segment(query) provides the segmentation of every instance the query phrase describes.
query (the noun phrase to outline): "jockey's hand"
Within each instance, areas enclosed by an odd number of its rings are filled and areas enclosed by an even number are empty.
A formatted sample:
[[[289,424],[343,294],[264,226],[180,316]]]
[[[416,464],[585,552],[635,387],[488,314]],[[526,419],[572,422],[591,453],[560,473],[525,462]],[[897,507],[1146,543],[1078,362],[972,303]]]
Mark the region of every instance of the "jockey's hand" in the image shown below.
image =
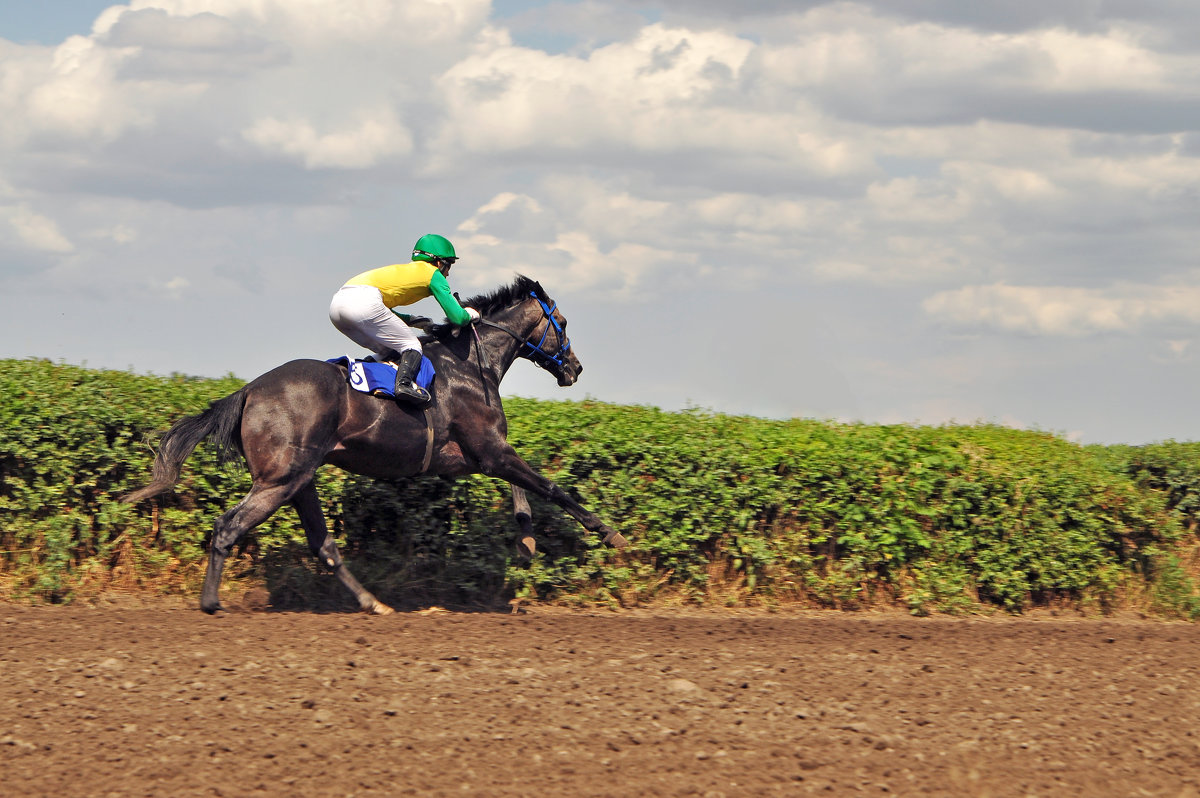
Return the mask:
[[[473,308],[469,307],[464,307],[464,309],[470,317],[470,323],[474,323],[480,321],[481,315],[478,311]]]

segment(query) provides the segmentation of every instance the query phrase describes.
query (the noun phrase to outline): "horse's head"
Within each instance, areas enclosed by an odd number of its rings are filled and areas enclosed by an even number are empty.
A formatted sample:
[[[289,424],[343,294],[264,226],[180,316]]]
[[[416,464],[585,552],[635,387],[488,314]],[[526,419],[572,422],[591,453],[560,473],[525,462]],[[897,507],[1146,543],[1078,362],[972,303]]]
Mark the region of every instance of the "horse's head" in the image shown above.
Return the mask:
[[[522,357],[555,375],[559,386],[573,385],[583,368],[572,349],[566,330],[567,320],[539,283],[520,274],[512,285],[503,287],[490,294],[463,300],[462,305],[473,307],[483,315],[478,324],[502,330],[518,342],[517,357]],[[439,337],[453,333],[446,325],[440,325],[433,333]]]
[[[540,284],[534,282],[529,294],[530,300],[525,303],[528,309],[526,315],[536,320],[518,355],[553,373],[561,387],[574,384],[582,370],[582,366],[572,349],[566,330],[567,321],[555,302],[546,295]]]

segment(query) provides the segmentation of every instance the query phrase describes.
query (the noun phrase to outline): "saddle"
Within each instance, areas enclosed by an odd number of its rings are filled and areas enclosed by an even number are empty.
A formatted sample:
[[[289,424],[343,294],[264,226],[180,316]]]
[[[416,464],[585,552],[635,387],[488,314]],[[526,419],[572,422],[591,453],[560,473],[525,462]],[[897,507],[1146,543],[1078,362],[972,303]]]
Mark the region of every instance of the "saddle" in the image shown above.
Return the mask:
[[[394,389],[397,371],[396,366],[389,363],[376,361],[372,359],[353,359],[346,355],[325,361],[346,368],[348,382],[353,389],[371,395],[389,398],[395,398]],[[430,360],[424,356],[414,382],[424,389],[429,390],[435,376],[436,372]]]

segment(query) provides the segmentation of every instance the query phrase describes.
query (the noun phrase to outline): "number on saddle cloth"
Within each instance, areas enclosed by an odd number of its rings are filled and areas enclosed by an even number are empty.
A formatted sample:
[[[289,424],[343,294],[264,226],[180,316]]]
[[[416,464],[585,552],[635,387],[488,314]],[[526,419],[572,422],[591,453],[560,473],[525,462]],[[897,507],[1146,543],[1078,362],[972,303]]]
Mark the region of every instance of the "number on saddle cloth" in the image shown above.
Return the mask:
[[[372,360],[355,360],[345,355],[325,361],[346,368],[350,386],[357,391],[385,397],[394,397],[394,389],[396,377],[396,367],[388,363],[377,362]],[[436,374],[435,370],[430,360],[423,356],[422,362],[414,381],[419,386],[428,390]]]

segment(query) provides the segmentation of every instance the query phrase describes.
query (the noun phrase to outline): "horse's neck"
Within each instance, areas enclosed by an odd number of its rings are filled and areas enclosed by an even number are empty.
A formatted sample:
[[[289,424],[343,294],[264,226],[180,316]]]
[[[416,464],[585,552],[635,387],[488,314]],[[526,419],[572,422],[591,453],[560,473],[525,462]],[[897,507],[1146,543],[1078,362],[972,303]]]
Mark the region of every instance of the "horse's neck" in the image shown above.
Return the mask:
[[[514,335],[487,324],[477,323],[470,327],[463,327],[457,340],[451,341],[437,339],[427,342],[426,347],[446,350],[455,361],[473,363],[477,368],[481,366],[493,373],[499,382],[519,355],[524,342],[513,336],[523,335],[532,323],[522,306],[518,305],[493,314],[487,320],[512,331]]]
[[[474,331],[479,337],[480,344],[486,351],[486,357],[498,379],[502,378],[518,357],[524,344],[524,337],[533,323],[529,316],[524,303],[494,314],[486,320],[493,324],[475,324]],[[500,325],[504,330],[491,325]]]

